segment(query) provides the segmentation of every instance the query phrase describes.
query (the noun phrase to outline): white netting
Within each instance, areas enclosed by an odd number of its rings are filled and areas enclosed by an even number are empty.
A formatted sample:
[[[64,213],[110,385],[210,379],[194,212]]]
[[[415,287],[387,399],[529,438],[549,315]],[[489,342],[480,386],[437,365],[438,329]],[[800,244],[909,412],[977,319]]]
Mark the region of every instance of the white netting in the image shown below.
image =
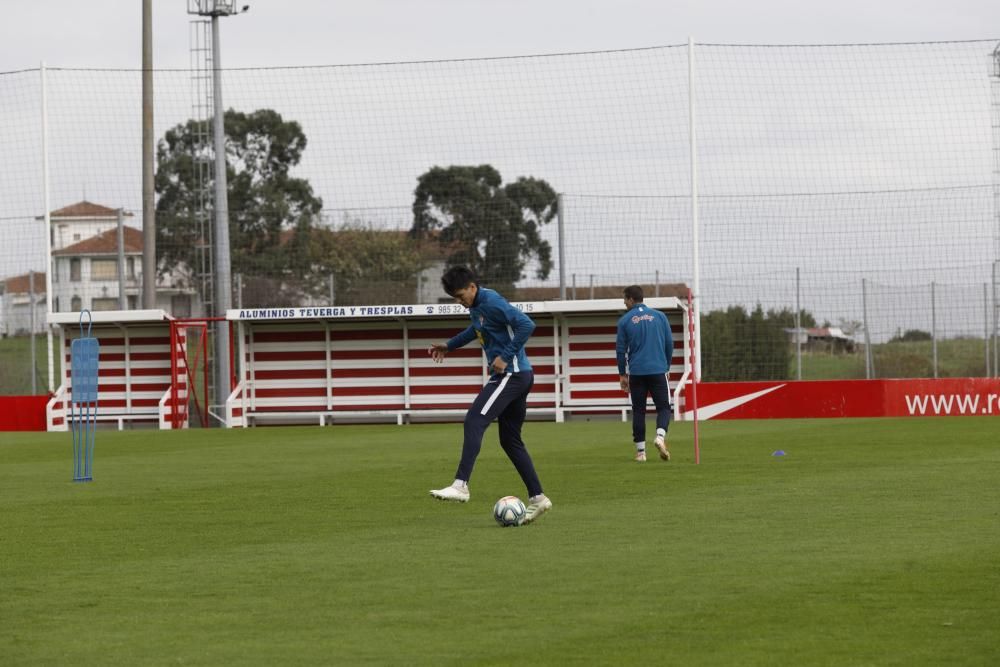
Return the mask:
[[[289,174],[308,183],[310,196],[323,200],[317,214],[287,218],[231,199],[235,303],[416,301],[437,297],[434,267],[459,256],[523,263],[520,279],[503,286],[513,298],[551,298],[563,288],[569,297],[618,296],[621,286],[640,282],[651,292],[680,293],[693,282],[687,45],[605,52],[415,63],[228,70],[222,72],[225,107],[245,115],[269,108],[298,125],[307,142]],[[982,373],[987,371],[986,350],[996,324],[996,263],[1000,257],[998,202],[1000,91],[994,40],[946,43],[822,46],[697,45],[694,72],[700,225],[701,306],[704,314],[735,305],[774,311],[805,310],[819,324],[841,325],[858,351],[865,338],[880,346],[910,330],[933,332],[941,343],[960,337],[978,339]],[[134,212],[127,225],[141,224],[141,72],[133,70],[50,69],[46,73],[52,210],[83,201]],[[0,277],[45,270],[42,191],[41,72],[0,73],[0,144],[6,159],[0,186],[0,213],[9,241],[0,248]],[[458,181],[435,190],[437,232],[461,217],[510,221],[511,185],[523,177],[542,180],[562,197],[563,236],[551,206],[536,230],[548,249],[551,267],[503,227],[446,238],[433,235],[418,247],[411,236],[418,179],[433,167],[491,165],[503,181],[479,189]],[[156,138],[206,114],[204,92],[188,70],[159,70],[154,74]],[[175,299],[194,292],[184,307],[197,311],[205,284],[193,269],[170,284]],[[176,263],[193,241],[162,234],[157,255]],[[197,224],[189,209],[159,211],[159,225]],[[255,245],[246,230],[263,221],[284,232]],[[336,233],[295,237],[293,222]],[[54,284],[63,311],[71,306],[70,285]],[[796,372],[780,358],[768,374],[780,378]]]

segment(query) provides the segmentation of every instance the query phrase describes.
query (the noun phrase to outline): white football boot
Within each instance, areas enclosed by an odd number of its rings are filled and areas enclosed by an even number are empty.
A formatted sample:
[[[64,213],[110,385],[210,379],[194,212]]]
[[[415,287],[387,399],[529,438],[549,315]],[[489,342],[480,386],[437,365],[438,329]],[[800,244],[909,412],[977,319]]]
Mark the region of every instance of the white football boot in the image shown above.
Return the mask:
[[[430,494],[437,499],[444,500],[462,502],[468,502],[470,498],[470,494],[468,484],[461,480],[455,480],[452,485],[439,489],[430,491]]]
[[[523,522],[524,525],[532,523],[535,520],[542,514],[552,508],[552,501],[543,494],[529,498],[529,504],[527,505],[526,512]]]

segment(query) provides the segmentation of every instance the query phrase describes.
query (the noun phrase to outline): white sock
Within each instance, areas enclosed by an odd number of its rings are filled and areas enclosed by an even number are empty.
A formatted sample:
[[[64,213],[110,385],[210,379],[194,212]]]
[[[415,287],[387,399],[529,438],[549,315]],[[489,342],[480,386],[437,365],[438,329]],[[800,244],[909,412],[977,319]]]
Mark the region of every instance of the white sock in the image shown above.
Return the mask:
[[[452,486],[457,489],[468,489],[468,482],[465,480],[455,479]]]
[[[635,443],[637,452],[644,452],[645,450],[645,441],[641,441],[643,442],[637,442]]]
[[[656,431],[658,437],[665,439],[666,435],[666,430],[662,428],[657,428]]]

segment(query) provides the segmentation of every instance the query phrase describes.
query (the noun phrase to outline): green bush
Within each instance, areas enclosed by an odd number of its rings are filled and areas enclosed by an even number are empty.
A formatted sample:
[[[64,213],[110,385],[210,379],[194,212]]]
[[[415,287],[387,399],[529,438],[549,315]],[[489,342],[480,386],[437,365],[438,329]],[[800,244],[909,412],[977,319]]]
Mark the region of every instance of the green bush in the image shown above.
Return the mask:
[[[759,303],[752,313],[748,313],[742,306],[732,306],[724,310],[712,311],[702,316],[702,379],[707,381],[787,380],[791,350],[785,330],[787,313],[783,311],[770,311],[765,314]]]

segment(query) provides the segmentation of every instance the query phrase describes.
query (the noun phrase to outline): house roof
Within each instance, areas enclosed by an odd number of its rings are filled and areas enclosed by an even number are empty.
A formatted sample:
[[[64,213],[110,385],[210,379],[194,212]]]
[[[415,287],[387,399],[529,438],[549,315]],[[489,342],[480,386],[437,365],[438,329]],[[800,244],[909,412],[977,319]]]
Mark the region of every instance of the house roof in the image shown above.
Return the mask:
[[[8,294],[27,294],[31,293],[30,274],[17,275],[3,280],[4,288],[4,292]],[[46,277],[45,273],[39,272],[34,272],[34,290],[35,294],[44,294],[46,290]]]
[[[84,200],[50,212],[50,219],[61,218],[113,218],[117,216],[117,209],[111,208]],[[124,217],[133,217],[133,213],[125,210]]]
[[[57,256],[65,256],[70,255],[75,256],[116,255],[118,250],[117,237],[117,229],[113,228],[101,234],[94,236],[51,253]],[[141,231],[131,227],[123,226],[124,252],[128,254],[143,254],[143,236]]]

